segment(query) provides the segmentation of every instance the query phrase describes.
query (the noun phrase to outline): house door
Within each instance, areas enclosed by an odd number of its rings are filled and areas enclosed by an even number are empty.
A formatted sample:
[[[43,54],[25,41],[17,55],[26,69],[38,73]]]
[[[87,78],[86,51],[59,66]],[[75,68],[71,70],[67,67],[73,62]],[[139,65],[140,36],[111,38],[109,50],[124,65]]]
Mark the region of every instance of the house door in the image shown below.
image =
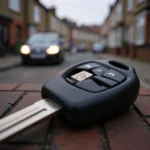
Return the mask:
[[[9,41],[8,30],[8,26],[6,25],[0,24],[0,44],[2,49],[1,50],[3,49],[4,52],[8,51],[9,45]]]
[[[4,25],[1,25],[0,23],[0,42],[5,45],[7,45],[9,40],[8,31],[8,26]]]
[[[21,27],[20,26],[16,26],[16,38],[15,36],[17,42],[18,41],[21,39]]]

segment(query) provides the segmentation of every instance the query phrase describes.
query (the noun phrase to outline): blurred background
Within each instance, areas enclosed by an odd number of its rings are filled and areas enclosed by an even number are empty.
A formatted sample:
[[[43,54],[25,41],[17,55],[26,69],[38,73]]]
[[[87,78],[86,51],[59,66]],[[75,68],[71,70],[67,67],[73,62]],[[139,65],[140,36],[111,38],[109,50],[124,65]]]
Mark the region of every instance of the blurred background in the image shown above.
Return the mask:
[[[32,82],[43,83],[49,79],[53,78],[61,70],[73,64],[81,61],[99,59],[114,59],[132,65],[136,70],[140,78],[142,88],[143,87],[150,87],[150,68],[149,64],[150,58],[150,4],[149,0],[0,0],[0,82],[5,83],[30,83]]]

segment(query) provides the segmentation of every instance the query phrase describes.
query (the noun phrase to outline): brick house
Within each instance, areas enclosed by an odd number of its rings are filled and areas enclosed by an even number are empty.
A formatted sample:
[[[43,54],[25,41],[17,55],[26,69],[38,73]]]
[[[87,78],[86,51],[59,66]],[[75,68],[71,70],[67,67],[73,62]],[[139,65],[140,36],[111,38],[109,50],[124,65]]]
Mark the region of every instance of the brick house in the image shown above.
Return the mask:
[[[107,17],[104,22],[101,28],[100,33],[100,39],[102,44],[105,45],[106,49],[108,47],[108,43],[109,29],[109,21],[110,23],[109,17],[111,16],[107,16]]]
[[[14,49],[15,45],[18,40],[24,41],[25,40],[31,35],[37,32],[42,32],[46,31],[48,27],[47,20],[47,9],[37,0],[1,0],[0,3],[0,34],[1,42],[5,48],[6,49],[12,52]]]
[[[94,26],[89,26],[90,30],[98,34],[100,34],[101,29],[101,25],[92,25]]]
[[[77,26],[76,23],[71,21],[72,20],[68,20],[67,18],[65,18],[61,20],[66,24],[67,24],[68,28],[68,34],[69,32],[68,37],[69,44],[68,51],[70,47],[74,44],[76,43],[74,43],[73,34],[73,28],[74,30]]]
[[[17,40],[24,40],[25,38],[25,34],[24,30],[25,26],[24,25],[23,8],[23,0],[1,0],[0,3],[0,40],[2,45],[7,49],[4,50],[9,51],[7,50],[12,51],[14,50],[9,48],[11,47],[12,48]]]
[[[65,41],[65,48],[68,49],[70,41],[70,29],[68,23],[65,19],[62,19],[58,18],[57,14],[56,16],[56,9],[52,7],[53,8],[48,9],[48,15],[47,13],[48,19],[47,17],[48,31],[49,31],[58,33],[64,37]]]
[[[124,20],[125,16],[124,13],[124,9],[123,4],[124,6],[124,1],[122,0],[118,1],[116,1],[115,4],[110,7],[110,13],[107,17],[101,29],[101,33],[100,31],[101,36],[101,40],[103,44],[107,47],[109,47],[109,49],[113,50],[113,49],[117,50],[118,53],[120,53],[120,49],[121,49],[124,38]]]
[[[133,14],[135,18],[135,29],[133,34],[134,38],[134,42],[133,46],[131,50],[131,57],[137,57],[137,58],[150,60],[150,28],[150,1],[148,0],[135,0],[133,1],[134,5],[133,10]]]
[[[122,50],[123,55],[125,55],[129,56],[133,58],[135,57],[139,58],[150,59],[150,50],[149,52],[150,46],[150,42],[149,38],[150,34],[150,30],[149,30],[148,26],[150,26],[150,16],[149,12],[150,4],[148,1],[149,0],[126,0],[128,1],[124,1],[124,6],[123,4],[124,10],[124,40],[126,43],[126,47],[124,44],[124,48]]]
[[[101,38],[103,43],[107,46],[114,52],[118,52],[117,49],[122,54],[127,56],[144,58],[145,59],[150,59],[150,32],[149,28],[150,24],[150,12],[149,10],[150,6],[150,2],[147,0],[125,0],[127,1],[121,0],[116,0],[115,4],[111,6],[110,11],[110,12],[103,25],[101,31]]]
[[[150,43],[150,28],[149,30],[150,24],[150,1],[148,0],[134,0],[134,2],[136,2],[134,6],[134,10],[135,22],[135,30],[136,34],[135,39],[135,44],[138,45],[149,45]]]
[[[26,34],[27,32],[26,37],[27,37],[37,32],[44,32],[48,30],[47,13],[47,9],[37,0],[24,0],[24,21],[26,29]]]
[[[78,46],[83,44],[84,46],[85,44],[86,49],[89,50],[90,50],[93,43],[95,42],[99,42],[99,34],[96,33],[92,31],[88,28],[82,27],[75,27],[77,28],[73,28],[72,33],[72,39],[74,43],[74,44]]]

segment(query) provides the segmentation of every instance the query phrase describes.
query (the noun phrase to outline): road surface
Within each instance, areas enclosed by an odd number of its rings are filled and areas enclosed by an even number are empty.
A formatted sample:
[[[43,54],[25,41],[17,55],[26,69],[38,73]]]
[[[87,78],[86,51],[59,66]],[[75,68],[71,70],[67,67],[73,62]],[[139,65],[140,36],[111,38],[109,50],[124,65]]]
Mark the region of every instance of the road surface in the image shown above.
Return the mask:
[[[92,53],[79,53],[75,54],[68,54],[66,55],[66,59],[64,63],[60,65],[35,65],[25,66],[21,66],[8,70],[0,72],[0,83],[41,83],[43,84],[50,79],[54,78],[60,71],[72,65],[82,61],[100,59],[112,59],[120,61],[129,64],[135,68],[138,75],[140,79],[141,84],[141,88],[142,87],[150,88],[150,78],[149,78],[150,76],[149,63],[144,63],[132,60],[125,58],[118,57],[109,55],[102,55],[104,54],[98,55],[92,55]],[[149,79],[148,81],[145,79]]]
[[[66,59],[64,63],[60,65],[38,65],[22,66],[15,68],[2,72],[0,72],[0,83],[42,83],[42,84],[46,82],[46,81],[55,77],[60,71],[69,66],[82,61],[90,60],[94,60],[96,58],[90,53],[80,53],[78,54],[67,54]]]

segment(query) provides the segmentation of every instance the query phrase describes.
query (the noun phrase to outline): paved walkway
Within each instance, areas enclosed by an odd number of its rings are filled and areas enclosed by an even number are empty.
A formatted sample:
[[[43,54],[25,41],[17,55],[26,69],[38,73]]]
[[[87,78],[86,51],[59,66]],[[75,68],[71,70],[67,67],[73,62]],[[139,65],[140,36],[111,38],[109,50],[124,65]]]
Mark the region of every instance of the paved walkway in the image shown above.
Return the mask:
[[[128,112],[121,116],[113,119],[106,122],[102,125],[97,124],[94,126],[84,130],[78,131],[71,130],[71,129],[60,123],[58,116],[48,117],[50,118],[45,119],[31,127],[8,139],[0,143],[0,150],[150,150],[150,93],[150,89],[141,89],[138,98],[133,107],[130,108]],[[30,83],[21,85],[16,83],[17,84],[0,84],[0,117],[2,118],[7,115],[15,112],[19,110],[32,104],[41,98],[41,94],[40,92],[42,85],[38,84],[32,84]]]
[[[5,57],[0,57],[0,71],[12,68],[17,66],[21,64],[21,61],[20,56],[12,55],[8,55]]]
[[[150,88],[150,63],[146,62],[139,61],[125,57],[121,57],[113,55],[105,54],[100,54],[95,56],[98,58],[100,58],[111,59],[123,62],[128,64],[134,67],[135,68],[138,75],[140,79],[141,84],[141,88],[142,87]]]

